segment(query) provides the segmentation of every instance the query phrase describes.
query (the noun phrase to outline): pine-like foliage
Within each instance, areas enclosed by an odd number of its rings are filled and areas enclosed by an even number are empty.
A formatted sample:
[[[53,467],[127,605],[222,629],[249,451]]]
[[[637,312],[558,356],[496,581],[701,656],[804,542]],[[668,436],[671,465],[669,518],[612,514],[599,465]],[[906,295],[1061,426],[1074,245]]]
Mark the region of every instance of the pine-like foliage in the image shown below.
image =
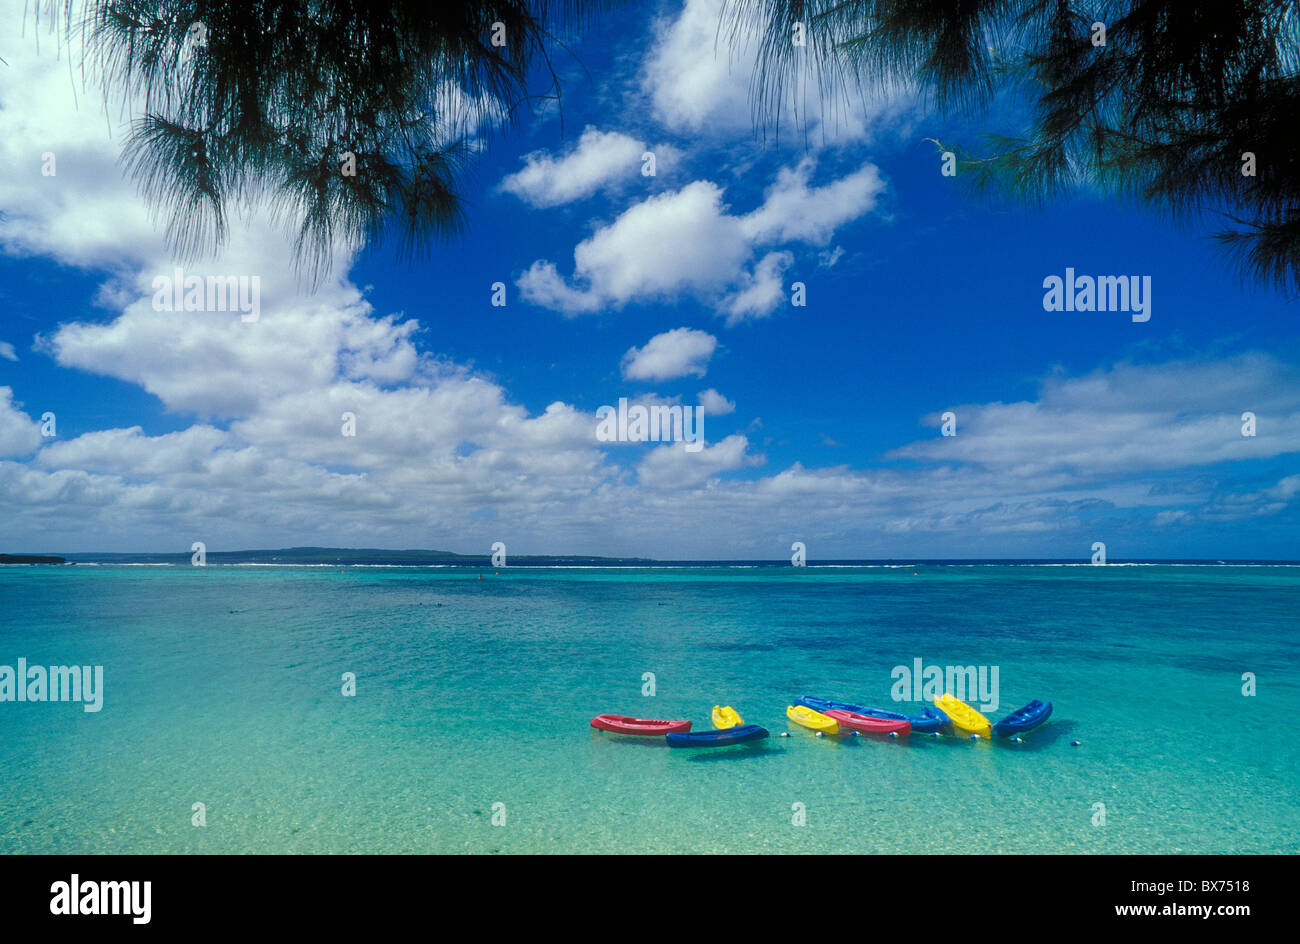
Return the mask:
[[[99,79],[110,98],[126,93],[143,104],[124,147],[124,164],[166,223],[167,236],[179,256],[190,258],[216,252],[226,241],[230,214],[255,202],[268,202],[296,236],[298,264],[312,282],[327,272],[334,246],[372,244],[394,234],[404,252],[414,253],[462,228],[464,215],[459,183],[469,150],[480,133],[507,122],[528,96],[529,71],[539,64],[558,90],[551,64],[558,31],[581,25],[602,3],[577,0],[496,0],[485,2],[349,2],[345,0],[106,0],[50,6],[35,0],[36,10],[81,41],[83,72]]]
[[[724,36],[760,34],[761,66],[755,88],[760,120],[770,119],[784,87],[805,70],[857,83],[914,83],[931,94],[940,111],[968,113],[1001,95],[1027,104],[1030,118],[1018,134],[989,136],[990,146],[978,155],[960,152],[962,173],[981,184],[996,184],[1035,201],[1079,184],[1115,188],[1184,215],[1211,211],[1224,221],[1217,238],[1238,253],[1247,273],[1292,292],[1300,285],[1300,77],[1300,25],[1296,3],[1285,0],[1137,0],[1078,3],[1061,0],[730,0],[724,18]],[[800,22],[808,43],[803,48],[790,41]],[[1094,44],[1097,22],[1105,26],[1105,45]],[[1254,175],[1245,174],[1248,153],[1254,156]]]

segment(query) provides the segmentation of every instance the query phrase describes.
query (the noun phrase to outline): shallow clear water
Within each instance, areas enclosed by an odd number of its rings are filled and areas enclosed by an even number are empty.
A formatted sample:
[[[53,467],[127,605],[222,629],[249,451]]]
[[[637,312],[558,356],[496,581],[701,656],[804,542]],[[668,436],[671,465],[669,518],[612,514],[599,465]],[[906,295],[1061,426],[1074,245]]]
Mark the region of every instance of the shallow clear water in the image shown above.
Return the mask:
[[[105,697],[99,714],[72,704],[0,702],[0,852],[1300,852],[1299,748],[1293,735],[1300,699],[1300,568],[1260,566],[955,567],[756,569],[509,569],[499,573],[414,567],[0,567],[0,665],[103,664]],[[819,738],[786,722],[784,706],[804,692],[906,710],[890,701],[892,667],[924,663],[999,667],[998,717],[1034,697],[1055,702],[1053,721],[1020,745],[941,739]],[[602,712],[691,720],[705,730],[714,703],[728,703],[775,735],[758,746],[695,752],[594,731],[587,721]],[[1242,696],[1242,672],[1257,673],[1258,695]],[[207,827],[190,825],[194,802],[207,804]],[[356,697],[341,696],[343,672],[356,672]],[[657,694],[641,694],[646,672],[655,673]],[[504,803],[505,826],[492,825],[494,803]],[[796,802],[806,809],[806,826],[792,825]],[[1093,825],[1097,803],[1105,804],[1106,825]]]

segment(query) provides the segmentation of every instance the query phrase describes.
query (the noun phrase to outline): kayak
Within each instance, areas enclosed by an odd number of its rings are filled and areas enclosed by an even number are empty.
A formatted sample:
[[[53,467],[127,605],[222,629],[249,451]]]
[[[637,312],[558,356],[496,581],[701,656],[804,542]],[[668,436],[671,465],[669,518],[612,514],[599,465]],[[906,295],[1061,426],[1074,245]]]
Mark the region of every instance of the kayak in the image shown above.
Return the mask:
[[[800,697],[796,703],[822,713],[832,710],[839,710],[894,721],[906,721],[911,725],[911,730],[919,734],[944,733],[951,730],[951,725],[947,717],[928,707],[922,707],[918,716],[911,716],[897,712],[806,695]]]
[[[825,714],[843,727],[860,732],[878,734],[895,734],[902,736],[910,734],[912,727],[907,718],[895,719],[884,718],[838,709],[829,709]]]
[[[835,720],[804,705],[792,706],[787,707],[787,717],[793,722],[799,725],[813,730],[831,734],[839,734],[839,725]]]
[[[994,724],[993,732],[1002,737],[1008,737],[1030,731],[1048,720],[1052,712],[1052,706],[1050,702],[1044,703],[1038,700],[1033,700],[1024,706],[1012,712]]]
[[[767,729],[755,724],[732,726],[722,730],[698,732],[670,733],[665,736],[669,747],[717,747],[743,743],[765,739],[770,735]]]
[[[822,713],[831,710],[839,710],[860,713],[866,713],[867,709],[860,705],[812,696],[803,695],[797,699],[796,705],[801,705]]]
[[[943,734],[951,734],[953,730],[951,721],[943,712],[924,705],[920,710],[920,716],[910,718],[914,732],[920,733]]]
[[[936,708],[949,718],[957,734],[975,735],[987,739],[991,737],[991,724],[987,718],[969,705],[945,692],[936,697],[934,703]]]
[[[609,714],[601,714],[592,719],[590,723],[591,727],[615,733],[649,736],[657,736],[690,731],[692,723],[688,720],[680,721],[645,719]]]
[[[728,729],[744,726],[744,720],[735,709],[729,706],[720,706],[714,705],[712,712],[712,722],[715,729]]]

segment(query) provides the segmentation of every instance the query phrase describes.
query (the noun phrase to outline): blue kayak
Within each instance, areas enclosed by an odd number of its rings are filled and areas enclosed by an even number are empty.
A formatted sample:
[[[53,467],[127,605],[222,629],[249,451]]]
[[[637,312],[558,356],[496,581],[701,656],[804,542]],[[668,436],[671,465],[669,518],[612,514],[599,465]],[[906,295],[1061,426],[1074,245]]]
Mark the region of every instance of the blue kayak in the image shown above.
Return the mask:
[[[1052,703],[1033,700],[1024,706],[1011,713],[993,725],[993,732],[1002,737],[1008,737],[1027,732],[1040,725],[1048,719],[1052,712]]]
[[[910,723],[914,732],[924,734],[949,732],[951,728],[950,720],[940,712],[928,707],[922,707],[920,716],[911,716],[892,711],[805,695],[800,697],[797,703],[823,713],[828,710],[841,710],[868,716],[892,720],[904,720]]]
[[[921,707],[919,717],[909,717],[914,731],[925,733],[937,733],[952,734],[951,720],[942,711],[929,707]]]
[[[866,714],[875,709],[869,709],[859,705],[828,699],[804,695],[797,699],[796,704],[802,705],[822,713],[828,710],[839,710],[862,714]],[[898,720],[903,719],[903,715],[895,715],[891,720]]]
[[[769,736],[768,730],[757,724],[749,724],[731,728],[709,731],[670,733],[665,736],[670,747],[720,747],[764,739]]]

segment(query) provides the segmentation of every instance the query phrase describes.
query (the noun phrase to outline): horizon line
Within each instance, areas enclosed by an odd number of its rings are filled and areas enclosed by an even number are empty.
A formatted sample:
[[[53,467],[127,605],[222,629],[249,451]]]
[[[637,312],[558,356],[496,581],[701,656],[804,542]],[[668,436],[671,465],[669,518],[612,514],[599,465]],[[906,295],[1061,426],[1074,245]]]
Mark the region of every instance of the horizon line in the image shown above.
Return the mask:
[[[483,560],[483,566],[491,566],[492,553],[468,554],[431,548],[340,547],[320,545],[300,545],[280,548],[250,548],[226,551],[206,550],[206,558],[215,558],[279,554],[298,557],[303,552],[314,552],[375,555],[382,554],[423,555],[437,559],[453,559],[467,563]],[[806,563],[848,564],[1041,563],[1092,563],[1086,555],[1071,557],[842,557],[808,558]],[[730,557],[708,558],[662,558],[625,555],[566,553],[509,554],[509,560],[592,560],[631,561],[662,565],[683,564],[733,563],[737,562],[794,566],[788,558]],[[0,552],[0,557],[27,558],[46,557],[68,560],[92,558],[146,557],[188,559],[192,551],[112,551],[42,552],[10,551]],[[1121,563],[1210,563],[1291,564],[1300,563],[1300,559],[1289,558],[1216,557],[1113,557],[1106,564]]]

